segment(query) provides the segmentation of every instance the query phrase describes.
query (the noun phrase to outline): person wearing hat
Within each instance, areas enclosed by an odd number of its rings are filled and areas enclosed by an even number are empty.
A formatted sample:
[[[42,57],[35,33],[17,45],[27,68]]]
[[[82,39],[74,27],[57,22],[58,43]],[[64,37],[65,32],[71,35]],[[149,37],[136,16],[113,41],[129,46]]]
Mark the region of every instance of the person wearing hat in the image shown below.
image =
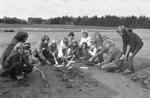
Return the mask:
[[[136,54],[140,51],[143,46],[143,42],[141,38],[135,33],[131,30],[133,29],[129,29],[124,26],[118,26],[117,31],[118,34],[122,37],[123,43],[123,54],[121,58],[120,57],[121,61],[123,59],[127,59],[129,67],[128,65],[128,68],[123,72],[126,73],[132,73],[134,71],[133,60]],[[127,46],[130,46],[129,50],[127,54],[127,56],[125,56],[127,51]]]
[[[24,78],[24,74],[25,76],[26,74],[31,72],[34,67],[33,65],[28,62],[25,58],[24,53],[24,47],[23,43],[19,42],[20,43],[17,43],[13,49],[13,50],[9,56],[7,58],[4,63],[4,71],[2,75],[1,73],[1,76],[8,75],[13,78],[16,78],[18,81],[19,82]]]
[[[89,48],[91,45],[91,38],[88,34],[88,32],[84,30],[83,32],[82,30],[82,37],[79,44],[81,47],[83,43],[86,42]]]

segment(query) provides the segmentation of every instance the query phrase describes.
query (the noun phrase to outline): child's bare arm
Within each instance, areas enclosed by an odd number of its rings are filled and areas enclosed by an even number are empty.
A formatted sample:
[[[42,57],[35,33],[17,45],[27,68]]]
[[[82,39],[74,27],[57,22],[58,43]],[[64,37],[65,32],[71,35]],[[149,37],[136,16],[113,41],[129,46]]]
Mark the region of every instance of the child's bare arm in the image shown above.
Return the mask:
[[[39,45],[37,49],[39,55],[43,62],[46,62],[46,58],[44,57],[43,52],[41,45]]]

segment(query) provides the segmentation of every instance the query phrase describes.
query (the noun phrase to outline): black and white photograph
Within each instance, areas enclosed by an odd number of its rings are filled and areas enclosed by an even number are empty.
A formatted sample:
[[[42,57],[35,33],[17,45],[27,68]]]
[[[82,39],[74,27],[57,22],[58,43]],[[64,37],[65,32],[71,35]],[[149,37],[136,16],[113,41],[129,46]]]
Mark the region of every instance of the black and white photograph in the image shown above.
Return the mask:
[[[0,98],[150,98],[150,0],[0,0]]]

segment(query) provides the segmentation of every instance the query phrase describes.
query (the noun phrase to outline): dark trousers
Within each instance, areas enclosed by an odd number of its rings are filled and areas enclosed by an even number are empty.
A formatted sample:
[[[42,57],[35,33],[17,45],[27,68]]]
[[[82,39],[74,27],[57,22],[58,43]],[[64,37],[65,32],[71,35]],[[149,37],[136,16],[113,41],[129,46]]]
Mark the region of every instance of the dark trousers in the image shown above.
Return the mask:
[[[55,64],[54,56],[46,50],[43,50],[43,54],[46,59],[52,64]]]
[[[23,73],[27,74],[31,72],[32,72],[33,67],[20,65],[16,65],[16,66],[10,69],[8,68],[9,69],[5,69],[6,73],[11,76],[14,77],[16,77],[18,75],[24,75],[21,73],[25,72]]]
[[[137,53],[141,50],[142,46],[137,46],[134,51],[133,54],[133,56],[129,57],[129,55],[131,52],[130,48],[127,55],[128,68],[128,69],[133,70],[134,70],[133,61],[134,58]]]
[[[41,51],[43,52],[43,56],[52,64],[55,64],[54,56],[45,49],[46,50]],[[37,51],[36,54],[34,56],[39,59],[39,61],[43,63],[44,64],[46,63],[44,62],[43,62],[38,53]]]

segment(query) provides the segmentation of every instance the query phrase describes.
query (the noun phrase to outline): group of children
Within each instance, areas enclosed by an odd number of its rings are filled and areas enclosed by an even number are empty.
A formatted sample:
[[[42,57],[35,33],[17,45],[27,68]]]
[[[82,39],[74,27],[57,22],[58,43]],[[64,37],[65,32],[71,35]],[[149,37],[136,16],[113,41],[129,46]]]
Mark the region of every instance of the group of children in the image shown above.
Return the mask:
[[[32,72],[33,69],[36,69],[33,64],[34,62],[33,57],[38,59],[40,65],[50,64],[51,65],[57,64],[58,65],[64,65],[64,66],[69,62],[67,61],[85,60],[89,62],[87,63],[91,63],[100,67],[100,69],[108,71],[120,71],[124,60],[127,60],[129,68],[128,66],[124,72],[129,73],[133,72],[133,58],[142,47],[143,43],[139,36],[132,31],[132,30],[127,28],[123,26],[119,26],[117,29],[117,33],[122,37],[123,41],[123,52],[120,50],[115,46],[115,42],[107,36],[102,36],[99,32],[95,32],[92,38],[89,36],[87,31],[82,31],[82,37],[80,41],[76,41],[74,32],[69,32],[67,37],[66,37],[58,43],[58,42],[54,40],[50,40],[50,39],[46,34],[42,37],[40,42],[37,46],[32,52],[31,48],[30,43],[26,43],[27,37],[28,39],[28,34],[25,32],[18,32],[6,49],[3,54],[1,58],[2,71],[1,76],[10,76],[14,78],[17,78],[18,81],[21,81],[27,74],[28,73]],[[125,57],[127,46],[128,44],[130,47],[128,54]]]

